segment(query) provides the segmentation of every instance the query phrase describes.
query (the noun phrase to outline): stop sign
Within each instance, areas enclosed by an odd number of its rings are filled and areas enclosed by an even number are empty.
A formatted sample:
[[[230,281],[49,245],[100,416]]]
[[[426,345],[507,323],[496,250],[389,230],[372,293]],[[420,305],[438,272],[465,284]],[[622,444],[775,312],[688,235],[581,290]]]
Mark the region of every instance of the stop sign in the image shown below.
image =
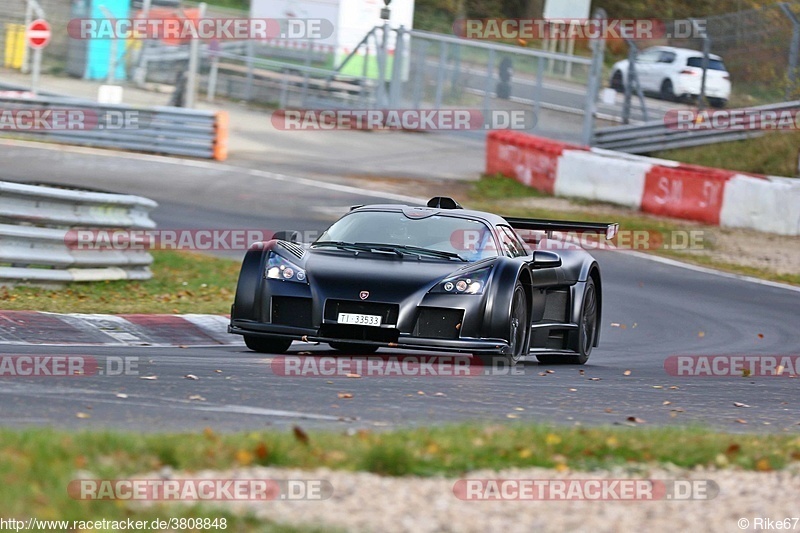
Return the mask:
[[[26,36],[29,46],[34,49],[44,48],[49,43],[51,36],[51,29],[49,23],[42,19],[37,19],[30,23],[27,29]]]

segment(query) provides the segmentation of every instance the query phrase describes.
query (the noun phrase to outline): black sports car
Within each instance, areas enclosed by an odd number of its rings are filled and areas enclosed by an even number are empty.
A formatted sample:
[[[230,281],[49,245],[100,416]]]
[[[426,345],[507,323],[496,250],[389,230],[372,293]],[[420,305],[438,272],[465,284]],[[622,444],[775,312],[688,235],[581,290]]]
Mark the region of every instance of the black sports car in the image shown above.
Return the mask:
[[[281,232],[271,241],[255,243],[247,252],[242,264],[228,332],[242,335],[251,350],[268,353],[284,353],[294,340],[328,343],[334,349],[353,354],[371,354],[380,347],[451,351],[475,354],[485,361],[514,363],[531,352],[543,363],[585,363],[597,342],[602,302],[602,283],[599,265],[589,253],[575,245],[562,246],[557,253],[540,246],[555,232],[602,232],[603,237],[613,237],[618,225],[510,218],[464,209],[450,198],[436,197],[426,207],[399,205],[355,206],[311,244],[294,243],[290,232]],[[529,245],[515,229],[539,232],[539,244]]]

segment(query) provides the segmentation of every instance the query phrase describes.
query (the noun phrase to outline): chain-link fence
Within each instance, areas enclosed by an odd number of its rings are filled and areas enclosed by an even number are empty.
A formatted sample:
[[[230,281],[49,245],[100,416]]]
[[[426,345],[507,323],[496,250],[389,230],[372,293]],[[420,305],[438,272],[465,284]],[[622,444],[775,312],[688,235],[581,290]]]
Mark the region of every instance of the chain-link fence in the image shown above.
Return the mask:
[[[744,106],[756,104],[775,103],[800,97],[800,85],[797,74],[798,64],[798,48],[800,44],[800,1],[773,4],[755,9],[704,18],[711,52],[721,56],[731,76],[732,84],[731,106]],[[703,50],[703,39],[698,37],[690,39],[669,39],[669,45]]]

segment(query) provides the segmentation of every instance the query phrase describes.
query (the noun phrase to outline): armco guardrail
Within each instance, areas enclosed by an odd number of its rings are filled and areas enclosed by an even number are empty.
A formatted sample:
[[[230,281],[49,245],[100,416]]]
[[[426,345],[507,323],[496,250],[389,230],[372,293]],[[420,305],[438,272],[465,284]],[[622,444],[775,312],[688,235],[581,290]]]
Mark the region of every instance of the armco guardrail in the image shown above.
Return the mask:
[[[0,96],[0,134],[10,136],[69,144],[222,160],[227,158],[228,117],[226,112],[219,112],[162,106],[158,107],[132,106],[120,104],[101,104],[87,100],[55,96],[23,97]]]
[[[763,135],[764,130],[758,126],[754,127],[745,120],[737,129],[720,129],[696,127],[690,128],[682,127],[674,113],[669,115],[662,120],[652,121],[637,125],[606,128],[595,131],[592,144],[595,147],[637,154],[642,154],[662,150],[704,145],[745,139]],[[785,112],[795,112],[800,110],[800,100],[754,107],[743,110],[722,110],[721,113],[731,113],[744,112],[748,114],[759,115],[770,112],[778,113]],[[721,112],[718,110],[708,110],[709,113]]]
[[[745,174],[727,170],[699,166],[599,149],[582,147],[511,131],[498,130],[490,133],[487,139],[486,174],[500,173],[536,189],[559,196],[583,198],[623,205],[645,212],[722,226],[747,228],[784,235],[800,235],[800,179]]]
[[[155,229],[155,223],[149,217],[149,211],[157,206],[156,202],[143,197],[71,190],[0,181],[0,284],[33,283],[59,283],[77,281],[123,280],[142,280],[151,278],[150,266],[153,257],[145,250],[131,249],[98,249],[94,246],[84,249],[71,238],[73,229]]]

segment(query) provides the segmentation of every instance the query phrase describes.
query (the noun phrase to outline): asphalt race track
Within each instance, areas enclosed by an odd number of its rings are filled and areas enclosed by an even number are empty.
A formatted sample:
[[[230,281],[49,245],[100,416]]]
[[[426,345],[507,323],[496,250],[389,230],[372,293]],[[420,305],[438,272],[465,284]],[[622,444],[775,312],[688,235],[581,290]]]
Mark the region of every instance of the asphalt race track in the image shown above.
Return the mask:
[[[136,358],[138,375],[100,375],[67,377],[0,377],[0,422],[3,426],[48,425],[69,428],[114,428],[138,431],[196,430],[208,426],[220,431],[247,430],[295,425],[341,430],[359,427],[384,428],[463,421],[547,421],[560,424],[637,424],[626,419],[637,416],[646,426],[701,423],[729,431],[798,431],[800,412],[795,397],[800,377],[677,377],[665,371],[665,359],[673,355],[800,355],[800,338],[797,329],[799,291],[649,260],[628,252],[596,253],[603,272],[604,292],[601,343],[586,366],[540,366],[533,360],[523,364],[516,375],[483,375],[464,377],[285,377],[272,373],[271,357],[251,352],[242,346],[178,348],[55,346],[0,346],[1,354],[66,354],[94,356],[103,369],[108,358]],[[261,178],[223,166],[163,162],[158,158],[114,157],[57,150],[4,146],[0,154],[3,180],[61,183],[148,196],[161,204],[152,215],[162,228],[211,228],[320,229],[351,204],[380,201],[375,193],[360,193],[334,185]],[[295,343],[289,353],[334,354],[327,347]]]

